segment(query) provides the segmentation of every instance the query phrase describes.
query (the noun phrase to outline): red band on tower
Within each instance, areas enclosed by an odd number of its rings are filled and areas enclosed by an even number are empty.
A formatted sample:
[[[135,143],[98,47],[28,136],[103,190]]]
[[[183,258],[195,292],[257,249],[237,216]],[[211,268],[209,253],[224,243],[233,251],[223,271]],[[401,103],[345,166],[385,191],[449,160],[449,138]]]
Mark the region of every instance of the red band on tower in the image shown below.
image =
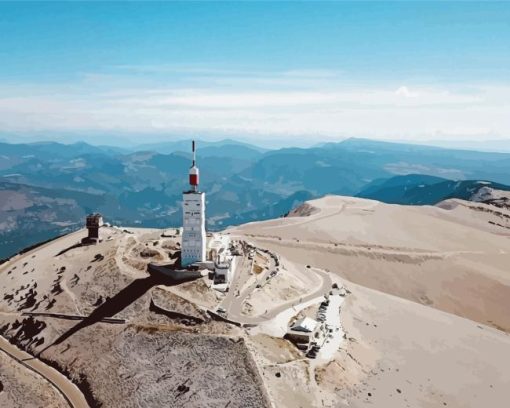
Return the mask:
[[[193,158],[192,165],[189,171],[189,184],[193,187],[193,191],[197,191],[198,190],[199,178],[199,170],[197,166],[196,165],[195,141],[193,139],[192,144],[192,150]]]

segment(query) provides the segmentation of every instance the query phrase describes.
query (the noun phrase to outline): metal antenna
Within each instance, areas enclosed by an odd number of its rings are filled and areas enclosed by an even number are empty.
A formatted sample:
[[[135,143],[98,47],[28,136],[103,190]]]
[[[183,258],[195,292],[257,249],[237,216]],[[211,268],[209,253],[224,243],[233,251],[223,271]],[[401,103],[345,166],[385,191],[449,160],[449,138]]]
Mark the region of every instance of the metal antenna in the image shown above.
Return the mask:
[[[195,166],[196,157],[195,154],[195,142],[193,139],[192,144],[192,148],[193,158],[193,162],[192,166]]]

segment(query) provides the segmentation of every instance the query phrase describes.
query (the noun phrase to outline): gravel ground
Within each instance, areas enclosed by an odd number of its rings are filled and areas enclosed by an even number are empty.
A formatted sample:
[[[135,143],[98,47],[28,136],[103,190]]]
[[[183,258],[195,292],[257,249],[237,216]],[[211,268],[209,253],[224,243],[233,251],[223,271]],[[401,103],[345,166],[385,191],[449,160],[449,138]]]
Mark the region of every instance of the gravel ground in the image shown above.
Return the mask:
[[[242,338],[187,333],[180,328],[157,326],[118,326],[96,325],[82,330],[71,337],[69,341],[47,350],[44,354],[44,358],[57,362],[70,370],[70,375],[76,380],[85,378],[92,390],[94,400],[108,407],[160,407],[164,406],[195,407],[263,407],[268,406],[262,384],[251,356]]]
[[[63,408],[68,406],[57,390],[52,387],[48,382],[4,353],[0,351],[0,406],[5,408],[12,407],[22,407],[26,408],[41,407]]]

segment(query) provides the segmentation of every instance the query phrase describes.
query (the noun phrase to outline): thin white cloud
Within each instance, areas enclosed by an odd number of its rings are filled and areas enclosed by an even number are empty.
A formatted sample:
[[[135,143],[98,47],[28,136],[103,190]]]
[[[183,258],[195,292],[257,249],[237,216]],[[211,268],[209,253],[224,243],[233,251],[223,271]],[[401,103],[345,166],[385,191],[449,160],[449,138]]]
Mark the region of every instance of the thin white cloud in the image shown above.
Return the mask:
[[[184,130],[215,132],[234,132],[238,134],[257,134],[260,138],[277,136],[290,139],[297,135],[328,139],[343,136],[363,136],[377,138],[391,138],[424,139],[437,136],[461,139],[478,138],[482,135],[492,136],[510,136],[510,85],[471,85],[467,88],[413,84],[385,85],[355,85],[348,82],[337,73],[319,70],[291,71],[277,73],[273,75],[247,73],[232,76],[241,81],[228,82],[228,76],[204,70],[199,78],[186,76],[160,78],[156,81],[138,81],[137,77],[108,74],[87,74],[80,83],[54,86],[48,84],[30,87],[26,84],[20,85],[0,86],[0,131],[78,131],[173,132]],[[222,82],[209,81],[206,77],[226,80]]]

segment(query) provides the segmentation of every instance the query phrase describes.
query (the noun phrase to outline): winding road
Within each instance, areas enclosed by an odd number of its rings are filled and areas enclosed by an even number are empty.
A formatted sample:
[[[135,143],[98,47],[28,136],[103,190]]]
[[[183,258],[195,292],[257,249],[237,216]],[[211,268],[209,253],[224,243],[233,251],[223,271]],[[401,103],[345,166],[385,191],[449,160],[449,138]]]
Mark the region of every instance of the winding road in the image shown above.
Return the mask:
[[[85,408],[89,407],[83,395],[76,385],[56,370],[37,359],[8,342],[7,340],[0,336],[0,350],[26,368],[34,372],[42,377],[52,385],[62,396],[71,408]]]
[[[299,298],[289,301],[269,310],[262,315],[252,316],[242,315],[242,306],[247,297],[255,290],[258,282],[264,282],[266,277],[276,266],[272,265],[261,278],[246,288],[236,297],[236,292],[242,288],[250,278],[253,262],[244,255],[239,262],[234,278],[231,289],[220,305],[226,312],[226,317],[230,320],[243,324],[259,324],[272,319],[284,311],[290,308],[309,301],[327,293],[331,289],[332,282],[328,273],[318,268],[310,268],[317,276],[321,280],[321,284],[314,290],[306,295]]]
[[[75,384],[74,384],[65,376],[43,362],[18,348],[7,341],[4,337],[0,336],[0,350],[26,368],[29,369],[42,377],[52,385],[63,397],[70,407],[77,408],[87,408],[89,406],[84,396]],[[85,230],[82,229],[48,242],[25,253],[11,259],[5,263],[0,268],[0,273],[3,273],[15,263],[20,263],[25,259],[31,257],[34,253],[44,249],[48,249],[57,243],[60,247],[63,243],[71,245],[75,243],[77,239],[85,235]]]
[[[249,290],[245,291],[246,296],[243,297],[240,301],[233,304],[228,313],[228,319],[244,324],[259,324],[272,319],[284,311],[290,308],[309,301],[327,293],[331,288],[332,282],[328,273],[316,268],[312,269],[320,276],[321,284],[317,289],[298,299],[295,299],[282,304],[270,310],[266,314],[255,316],[246,316],[241,313],[241,304],[245,297],[247,297],[250,292]]]

